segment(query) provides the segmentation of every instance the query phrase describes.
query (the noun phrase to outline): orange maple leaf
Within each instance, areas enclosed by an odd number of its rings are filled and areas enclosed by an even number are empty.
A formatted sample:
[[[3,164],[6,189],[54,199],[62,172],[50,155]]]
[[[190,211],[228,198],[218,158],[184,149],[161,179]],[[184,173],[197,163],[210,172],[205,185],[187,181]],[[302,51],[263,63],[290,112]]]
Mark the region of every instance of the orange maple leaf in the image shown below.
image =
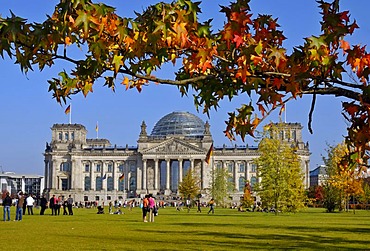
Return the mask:
[[[242,43],[243,45],[244,41],[242,37],[238,35],[234,35],[233,43],[234,41],[236,44],[236,48],[238,48]]]
[[[340,43],[340,48],[344,49],[343,50],[343,55],[348,52],[346,51],[351,48],[350,47],[350,46],[348,42],[344,40],[341,40]]]
[[[122,84],[126,86],[126,90],[130,89],[129,88],[129,78],[128,77],[124,77],[124,79],[122,83]]]

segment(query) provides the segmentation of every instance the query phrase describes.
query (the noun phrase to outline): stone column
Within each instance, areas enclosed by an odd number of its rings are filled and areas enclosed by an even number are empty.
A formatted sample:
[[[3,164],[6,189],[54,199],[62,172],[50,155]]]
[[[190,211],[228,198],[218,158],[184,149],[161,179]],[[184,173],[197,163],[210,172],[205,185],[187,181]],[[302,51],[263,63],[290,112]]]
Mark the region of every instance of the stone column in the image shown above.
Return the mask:
[[[70,189],[76,189],[77,187],[77,180],[78,182],[77,173],[77,165],[76,161],[73,157],[72,155],[71,158],[71,164],[70,169],[71,167],[70,174]]]
[[[96,186],[95,185],[95,175],[94,168],[93,164],[94,164],[91,160],[90,163],[90,177],[91,183],[90,181],[91,190],[95,191]]]
[[[193,173],[194,171],[194,162],[195,160],[194,159],[190,159],[190,168],[192,171]]]
[[[235,160],[233,162],[233,169],[234,183],[234,187],[236,190],[237,192],[238,190],[238,185],[237,172],[237,168],[236,164],[237,164]]]
[[[130,172],[130,167],[127,160],[126,162],[125,160],[125,165],[123,167],[123,172],[125,175],[125,184],[124,188],[128,190],[130,189],[129,179],[129,175],[128,175]]]
[[[51,185],[51,188],[58,189],[58,181],[57,170],[59,170],[60,166],[59,167],[60,163],[60,162],[54,159],[52,162],[51,175],[51,177],[52,181],[50,185]]]
[[[102,190],[107,191],[107,175],[105,180],[104,178],[103,180],[104,175],[108,174],[107,173],[105,170],[106,162],[104,161],[102,161],[101,168],[102,168],[101,172],[102,174],[101,179],[102,177]]]
[[[113,186],[113,191],[117,191],[118,189],[118,184],[117,169],[117,165],[116,161],[113,161],[112,166],[113,171],[112,169]]]
[[[142,181],[142,190],[146,191],[147,189],[147,159],[143,159],[143,171],[142,178],[143,176]]]
[[[249,179],[249,161],[246,161],[245,164],[245,180],[246,182],[249,181],[247,182],[251,181]]]
[[[127,184],[126,187],[127,187],[127,191],[131,191],[130,188],[130,184],[129,184],[131,177],[131,172],[128,172],[127,174],[127,178],[125,175],[125,184]]]
[[[48,160],[44,160],[44,171],[45,175],[44,184],[45,188],[50,188],[50,176],[49,178],[50,174],[49,175],[50,162]]]
[[[179,170],[178,175],[179,173],[178,178],[178,183],[181,183],[183,178],[183,159],[179,159],[178,161],[179,165]]]
[[[158,161],[159,161],[158,159],[154,159],[155,166],[154,169],[154,189],[157,190],[159,189],[159,174]]]
[[[136,166],[136,183],[137,181],[136,185],[137,184],[136,188],[138,191],[138,193],[140,193],[140,189],[141,190],[143,185],[142,184],[142,167],[143,169],[142,165],[140,168],[140,166]]]
[[[205,181],[206,173],[206,167],[208,164],[204,161],[206,160],[202,160],[201,173],[201,189],[207,188],[206,187]]]
[[[166,188],[164,189],[169,190],[170,188],[170,161],[171,161],[170,159],[166,159]]]

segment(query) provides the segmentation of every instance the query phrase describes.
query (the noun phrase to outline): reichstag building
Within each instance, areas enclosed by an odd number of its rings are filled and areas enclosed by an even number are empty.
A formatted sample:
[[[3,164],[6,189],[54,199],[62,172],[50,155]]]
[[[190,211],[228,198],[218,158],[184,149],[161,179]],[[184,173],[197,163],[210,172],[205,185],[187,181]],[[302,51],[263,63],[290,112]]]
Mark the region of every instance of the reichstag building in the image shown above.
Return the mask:
[[[51,129],[52,134],[51,142],[47,143],[44,155],[45,159],[45,191],[47,196],[58,195],[65,196],[72,195],[76,201],[105,201],[141,197],[145,194],[151,193],[157,195],[178,195],[178,186],[190,167],[201,180],[201,192],[206,198],[213,168],[226,168],[230,174],[231,180],[234,185],[233,199],[238,201],[243,192],[244,187],[247,180],[252,186],[258,181],[256,166],[252,161],[259,156],[258,147],[238,146],[223,146],[219,147],[213,142],[209,122],[204,122],[197,116],[188,112],[173,112],[161,118],[154,126],[150,134],[147,133],[147,125],[143,120],[136,147],[120,146],[110,143],[109,139],[87,139],[87,129],[82,124],[54,124]],[[309,187],[309,144],[302,141],[302,126],[298,123],[285,123],[280,135],[281,139],[291,141],[297,149],[300,158],[305,188]],[[207,164],[206,158],[207,153],[213,144],[213,155]]]

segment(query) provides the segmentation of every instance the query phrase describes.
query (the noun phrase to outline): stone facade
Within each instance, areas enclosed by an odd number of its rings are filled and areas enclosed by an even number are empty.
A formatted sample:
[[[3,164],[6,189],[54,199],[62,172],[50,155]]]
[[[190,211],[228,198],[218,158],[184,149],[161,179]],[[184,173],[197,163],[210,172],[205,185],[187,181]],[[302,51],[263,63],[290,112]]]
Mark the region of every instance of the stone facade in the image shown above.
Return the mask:
[[[249,181],[252,186],[258,181],[256,166],[252,163],[254,158],[259,156],[258,147],[239,146],[229,147],[225,146],[213,148],[213,154],[208,165],[206,161],[207,153],[213,144],[208,122],[203,123],[203,135],[176,134],[160,135],[147,134],[145,121],[143,122],[137,143],[135,147],[112,145],[108,139],[86,139],[87,131],[82,124],[54,124],[52,128],[52,140],[47,145],[45,151],[45,190],[48,195],[72,195],[75,201],[88,201],[125,199],[144,195],[148,193],[166,195],[173,195],[178,193],[178,186],[188,169],[192,168],[201,179],[201,190],[205,197],[210,184],[212,168],[228,168],[235,186],[233,197],[237,201],[243,193],[245,182]],[[302,126],[297,123],[284,124],[286,128],[285,132],[281,134],[282,139],[291,141],[296,147],[301,159],[305,187],[309,186],[309,153],[308,144],[303,143],[301,134]],[[124,175],[123,180],[118,179]]]

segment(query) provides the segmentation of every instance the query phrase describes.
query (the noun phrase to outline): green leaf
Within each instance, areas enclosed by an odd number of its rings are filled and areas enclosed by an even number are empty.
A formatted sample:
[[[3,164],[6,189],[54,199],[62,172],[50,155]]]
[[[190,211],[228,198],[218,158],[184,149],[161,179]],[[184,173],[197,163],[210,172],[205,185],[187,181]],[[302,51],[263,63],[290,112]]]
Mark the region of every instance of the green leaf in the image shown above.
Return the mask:
[[[112,62],[114,66],[115,73],[119,73],[118,72],[120,68],[122,64],[123,66],[123,61],[121,60],[125,57],[122,56],[114,55],[113,61]]]
[[[78,10],[77,13],[78,16],[75,21],[75,26],[77,27],[82,24],[85,36],[89,35],[88,34],[89,26],[89,21],[91,17],[90,13],[86,13],[88,12],[82,10]]]
[[[261,55],[263,48],[262,40],[261,42],[260,40],[258,44],[255,48],[255,53],[256,51],[257,55]]]

